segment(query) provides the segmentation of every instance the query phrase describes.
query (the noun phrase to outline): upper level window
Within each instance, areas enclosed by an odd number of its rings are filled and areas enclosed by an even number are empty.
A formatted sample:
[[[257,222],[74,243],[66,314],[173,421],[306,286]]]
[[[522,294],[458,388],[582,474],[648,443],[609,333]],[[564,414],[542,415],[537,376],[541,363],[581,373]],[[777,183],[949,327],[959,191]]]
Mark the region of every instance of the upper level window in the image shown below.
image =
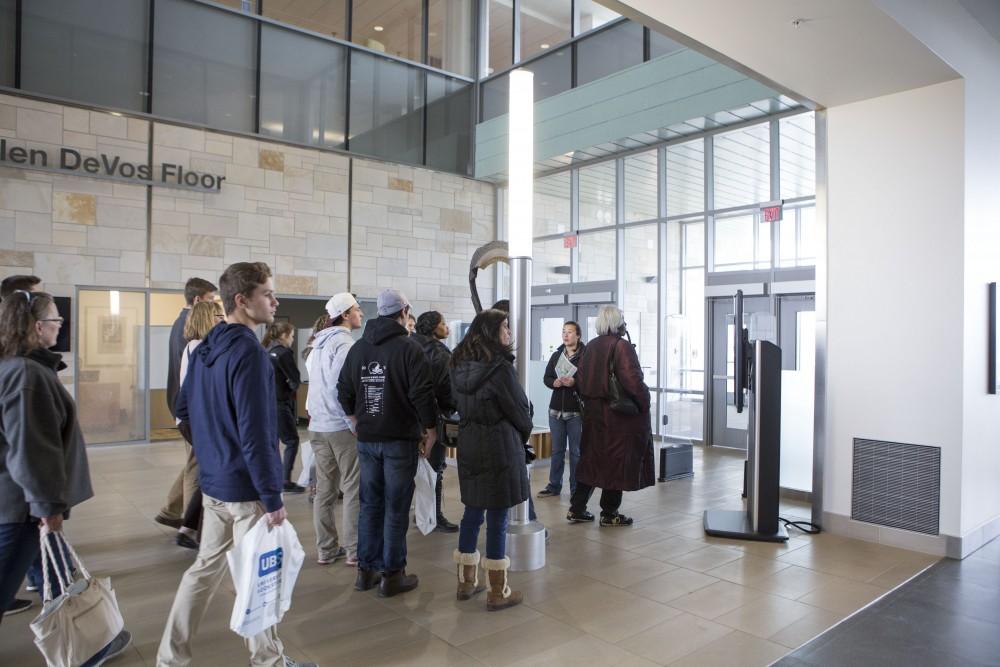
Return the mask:
[[[593,0],[576,0],[575,4],[577,16],[577,28],[575,34],[581,34],[596,28],[620,17],[619,14],[599,4]]]
[[[547,50],[558,43],[568,40],[571,36],[572,23],[571,10],[571,3],[567,1],[537,0],[520,0],[520,35],[521,39],[520,50],[520,60],[525,59]]]
[[[427,38],[427,64],[440,69],[469,77],[473,76],[475,49],[476,42],[475,38],[474,7],[472,0],[430,0],[428,5],[429,23]]]
[[[352,41],[373,50],[419,62],[422,56],[422,29],[423,21],[421,0],[353,0],[352,11]]]
[[[262,5],[263,14],[268,17],[335,38],[346,40],[348,36],[347,25],[347,0],[268,0]],[[230,4],[239,6],[244,0],[231,0]]]

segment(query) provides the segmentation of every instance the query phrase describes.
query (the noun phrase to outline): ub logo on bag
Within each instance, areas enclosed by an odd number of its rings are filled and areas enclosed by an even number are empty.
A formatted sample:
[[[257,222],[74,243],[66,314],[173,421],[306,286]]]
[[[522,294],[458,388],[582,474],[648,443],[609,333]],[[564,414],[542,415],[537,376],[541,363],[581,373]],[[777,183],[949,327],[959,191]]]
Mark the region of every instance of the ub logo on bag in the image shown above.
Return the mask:
[[[279,548],[260,555],[259,562],[258,576],[262,577],[270,573],[281,570],[282,562],[283,550]]]

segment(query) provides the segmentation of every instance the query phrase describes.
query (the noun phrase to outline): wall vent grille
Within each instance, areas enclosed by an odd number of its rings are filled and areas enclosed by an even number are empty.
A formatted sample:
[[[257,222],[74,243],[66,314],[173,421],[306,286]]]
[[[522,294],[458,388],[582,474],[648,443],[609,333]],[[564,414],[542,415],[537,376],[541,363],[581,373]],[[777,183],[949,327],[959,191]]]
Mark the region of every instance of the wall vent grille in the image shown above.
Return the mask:
[[[939,534],[940,482],[940,447],[854,438],[852,519],[895,528],[935,535]]]

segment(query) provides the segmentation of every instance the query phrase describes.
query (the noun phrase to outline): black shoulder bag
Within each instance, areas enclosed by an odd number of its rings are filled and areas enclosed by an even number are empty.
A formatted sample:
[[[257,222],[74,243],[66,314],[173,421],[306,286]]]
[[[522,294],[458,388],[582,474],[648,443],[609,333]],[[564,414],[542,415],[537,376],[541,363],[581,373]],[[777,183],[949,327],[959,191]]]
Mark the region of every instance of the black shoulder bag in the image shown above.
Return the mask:
[[[635,415],[639,414],[639,408],[636,402],[625,392],[616,376],[615,365],[615,355],[619,341],[616,340],[609,355],[608,374],[608,393],[607,398],[610,408],[617,412],[628,415]]]

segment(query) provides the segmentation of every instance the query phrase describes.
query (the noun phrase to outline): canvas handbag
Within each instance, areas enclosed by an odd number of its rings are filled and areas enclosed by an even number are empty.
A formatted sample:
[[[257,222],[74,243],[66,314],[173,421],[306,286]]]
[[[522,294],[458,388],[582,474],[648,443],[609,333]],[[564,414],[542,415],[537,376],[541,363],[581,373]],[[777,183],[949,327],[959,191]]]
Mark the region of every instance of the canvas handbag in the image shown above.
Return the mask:
[[[436,474],[426,458],[419,458],[418,463],[415,484],[414,498],[416,523],[418,528],[423,535],[427,535],[435,530],[437,524],[436,509]]]
[[[609,355],[608,372],[609,376],[608,381],[608,394],[607,398],[610,408],[617,412],[628,415],[635,415],[639,414],[639,408],[636,402],[625,392],[616,376],[615,365],[615,355],[619,341],[616,340]]]
[[[294,528],[289,520],[283,521],[281,525],[269,528],[263,516],[226,555],[236,592],[236,599],[231,616],[230,627],[232,631],[246,638],[256,635],[278,623],[290,607],[295,583],[303,562],[305,554]]]
[[[43,609],[30,625],[35,637],[35,643],[49,667],[79,667],[109,644],[125,627],[109,578],[93,578],[61,532],[54,532],[64,567],[59,567],[49,539],[41,535],[41,555],[43,575]],[[54,599],[49,575],[50,570],[55,572],[63,592]],[[75,564],[78,576],[67,574]],[[73,563],[64,562],[67,551]]]

